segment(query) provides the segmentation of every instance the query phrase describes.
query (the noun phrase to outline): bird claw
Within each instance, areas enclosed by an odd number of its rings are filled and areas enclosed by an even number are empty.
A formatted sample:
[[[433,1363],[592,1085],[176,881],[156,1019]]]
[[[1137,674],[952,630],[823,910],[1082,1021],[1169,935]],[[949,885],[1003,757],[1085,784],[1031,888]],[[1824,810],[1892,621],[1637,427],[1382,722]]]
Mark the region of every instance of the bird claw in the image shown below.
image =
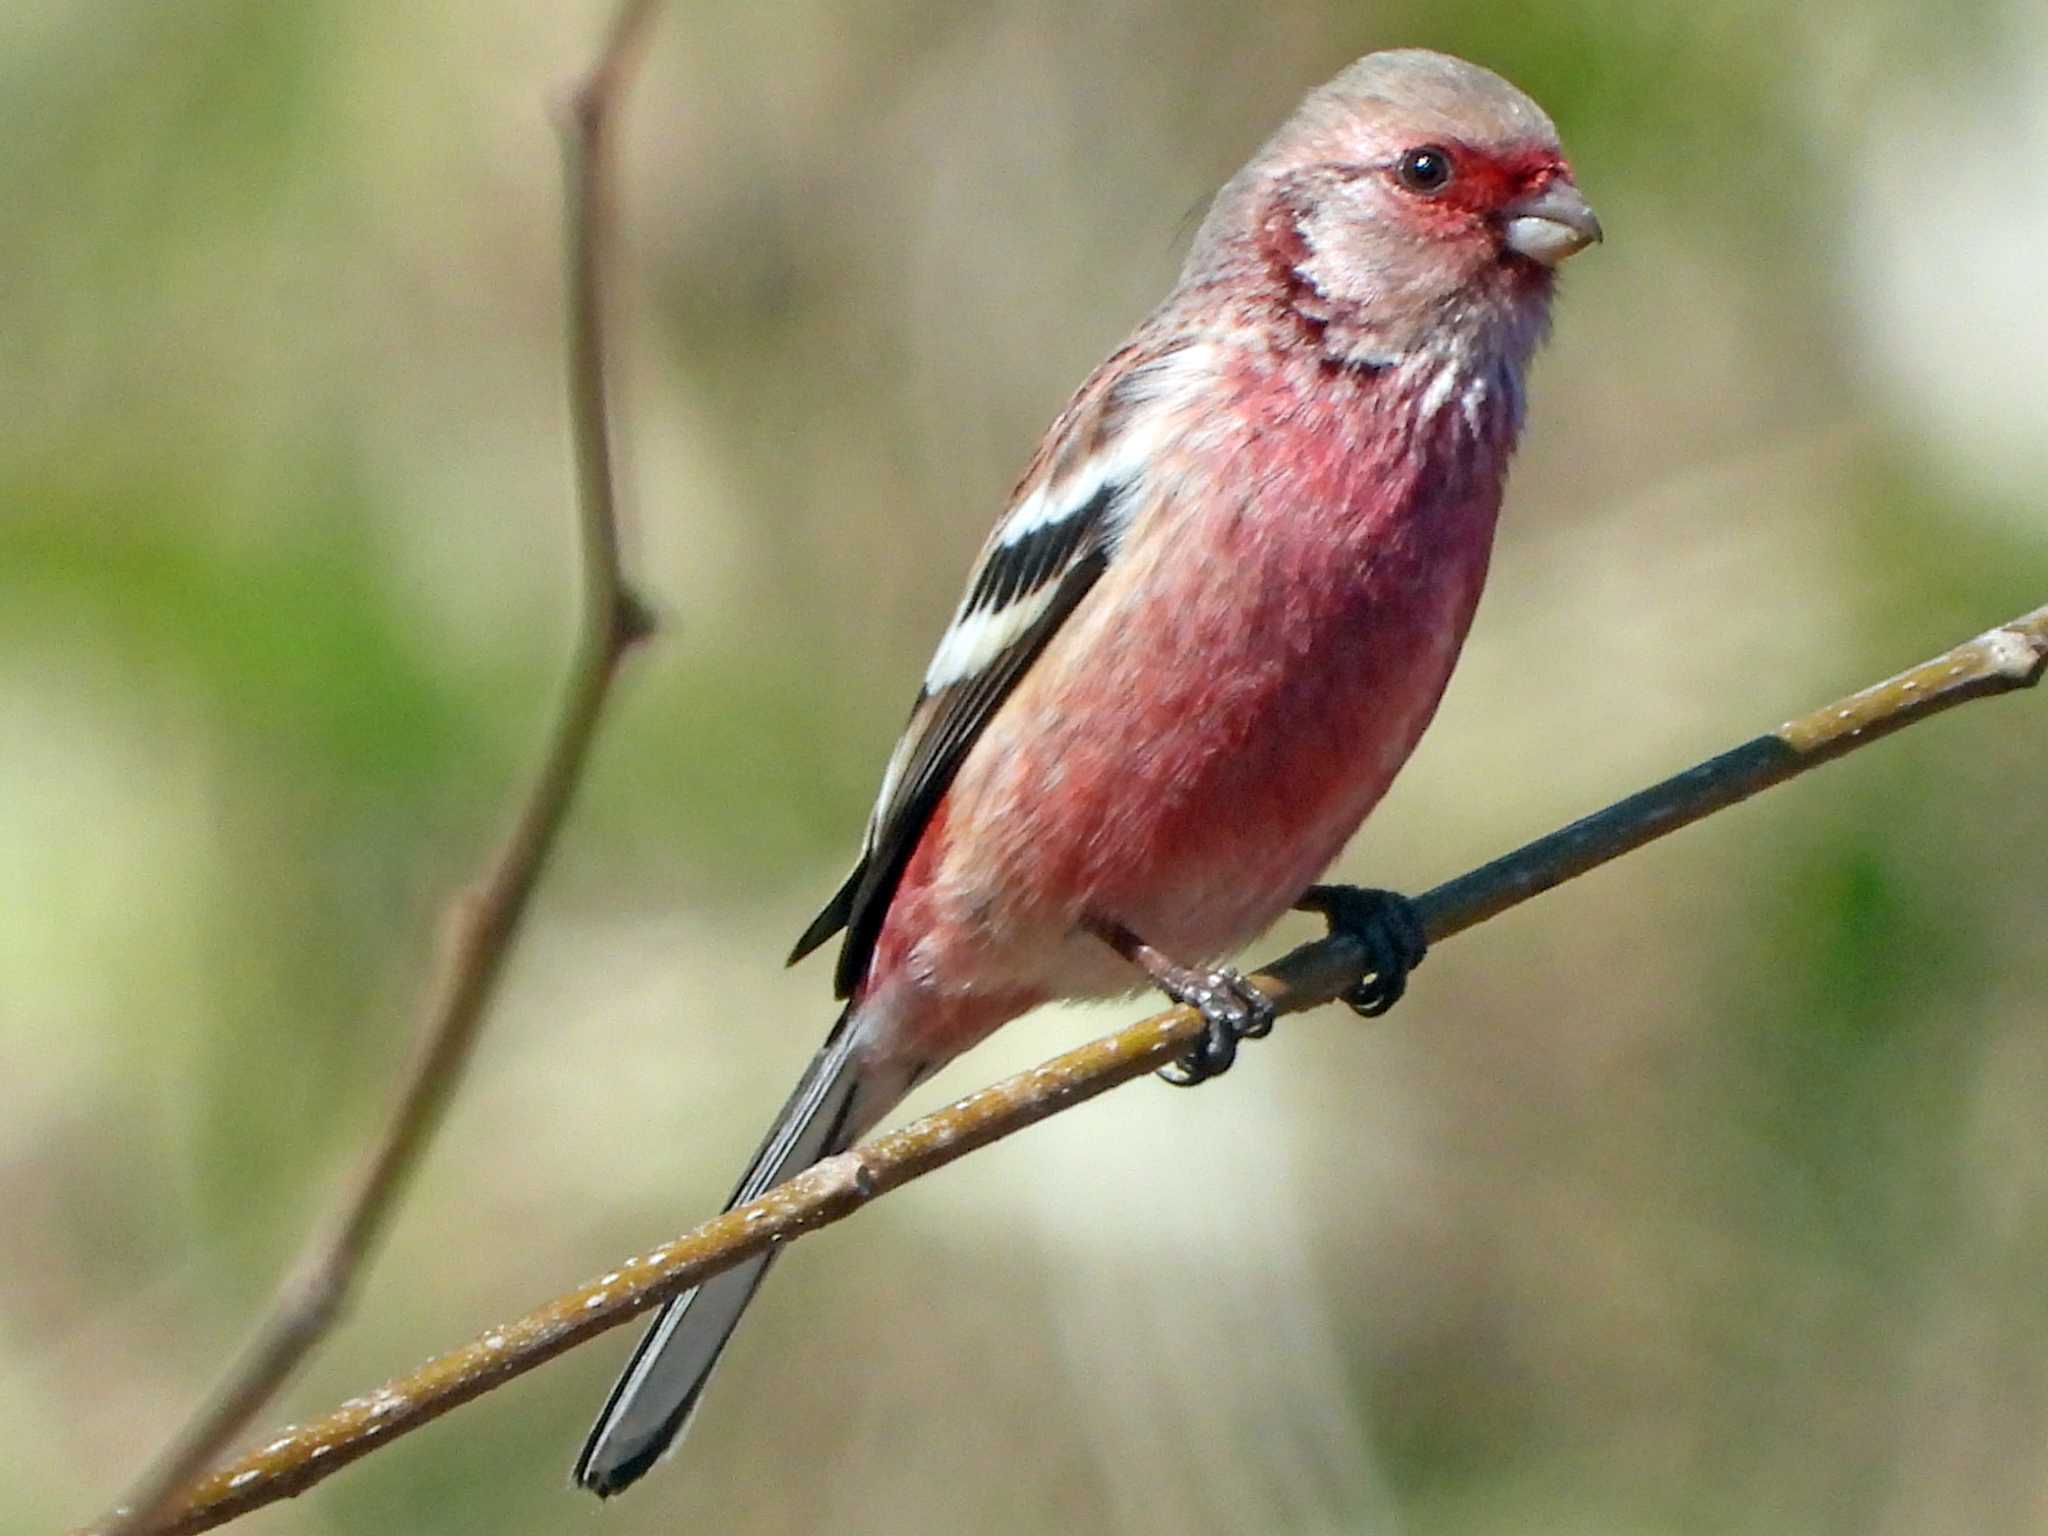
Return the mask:
[[[1395,892],[1342,885],[1311,886],[1296,907],[1324,915],[1331,933],[1353,939],[1365,949],[1368,959],[1367,976],[1341,993],[1339,998],[1362,1017],[1377,1018],[1385,1014],[1405,993],[1409,973],[1425,958],[1429,942],[1420,916],[1412,900]]]
[[[1193,1087],[1225,1072],[1235,1060],[1239,1041],[1266,1037],[1274,1027],[1274,1004],[1234,968],[1206,970],[1177,967],[1155,980],[1171,1000],[1198,1010],[1204,1022],[1204,1035],[1184,1054],[1158,1072],[1158,1076],[1175,1087]]]

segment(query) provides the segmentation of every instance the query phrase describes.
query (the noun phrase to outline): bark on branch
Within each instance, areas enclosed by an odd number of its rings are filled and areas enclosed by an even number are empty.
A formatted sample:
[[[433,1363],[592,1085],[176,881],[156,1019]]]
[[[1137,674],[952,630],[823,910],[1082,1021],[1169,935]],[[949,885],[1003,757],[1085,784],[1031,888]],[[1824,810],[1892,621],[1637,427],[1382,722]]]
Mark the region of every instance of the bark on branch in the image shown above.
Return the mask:
[[[177,1535],[202,1531],[309,1488],[334,1470],[755,1253],[843,1218],[876,1197],[1002,1137],[1166,1064],[1194,1042],[1203,1027],[1193,1010],[1176,1007],[1065,1054],[826,1161],[742,1208],[735,1209],[448,1353],[307,1425],[290,1428],[194,1487],[160,1529]],[[1763,790],[1962,702],[2032,686],[2048,666],[2048,604],[1940,656],[1777,728],[1418,897],[1431,942],[1439,942],[1576,876]],[[1253,977],[1284,1014],[1328,1002],[1358,979],[1366,958],[1348,939],[1332,938],[1299,947]]]

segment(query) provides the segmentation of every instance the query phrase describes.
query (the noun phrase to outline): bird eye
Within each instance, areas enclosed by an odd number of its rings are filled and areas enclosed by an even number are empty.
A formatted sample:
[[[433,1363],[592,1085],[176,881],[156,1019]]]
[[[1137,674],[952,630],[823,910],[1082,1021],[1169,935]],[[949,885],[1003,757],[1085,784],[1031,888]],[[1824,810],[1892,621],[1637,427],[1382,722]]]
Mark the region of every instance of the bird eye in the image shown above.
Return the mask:
[[[1396,173],[1402,184],[1411,191],[1424,194],[1440,192],[1452,179],[1454,168],[1450,152],[1437,145],[1426,145],[1405,152],[1396,164]]]

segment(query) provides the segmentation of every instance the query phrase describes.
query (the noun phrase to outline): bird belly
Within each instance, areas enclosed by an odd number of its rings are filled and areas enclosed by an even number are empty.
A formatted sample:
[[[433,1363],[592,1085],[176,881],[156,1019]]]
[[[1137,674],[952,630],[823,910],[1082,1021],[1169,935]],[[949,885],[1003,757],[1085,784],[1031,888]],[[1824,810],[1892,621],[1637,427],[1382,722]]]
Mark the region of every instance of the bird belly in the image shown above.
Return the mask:
[[[1409,540],[1379,540],[1361,565],[1318,583],[1249,559],[1204,560],[1183,547],[1156,555],[1160,568],[1131,576],[1146,598],[1077,615],[978,742],[948,797],[946,825],[914,902],[925,914],[911,960],[933,978],[1036,997],[1121,995],[1143,985],[1143,978],[1078,925],[1085,916],[1112,918],[1183,964],[1220,961],[1258,936],[1334,860],[1414,749],[1446,685],[1483,582],[1488,538]]]

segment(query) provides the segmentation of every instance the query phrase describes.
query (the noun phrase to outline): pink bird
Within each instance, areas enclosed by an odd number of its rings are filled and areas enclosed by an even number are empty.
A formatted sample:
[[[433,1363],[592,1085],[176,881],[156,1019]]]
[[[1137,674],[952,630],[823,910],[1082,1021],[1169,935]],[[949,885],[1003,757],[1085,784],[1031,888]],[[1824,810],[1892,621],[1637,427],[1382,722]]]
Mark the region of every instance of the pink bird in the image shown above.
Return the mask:
[[[1228,1067],[1240,1040],[1269,1030],[1272,1011],[1239,974],[1219,965],[1292,906],[1316,910],[1366,941],[1375,969],[1347,1000],[1372,1014],[1396,1000],[1424,945],[1412,907],[1392,893],[1313,885],[1383,794],[1421,736],[1445,688],[1482,591],[1508,462],[1523,420],[1523,372],[1546,332],[1556,265],[1602,236],[1542,109],[1496,74],[1438,53],[1371,54],[1314,93],[1214,201],[1175,289],[1081,388],[1050,430],[982,551],[885,772],[858,865],[796,945],[794,961],[844,931],[835,980],[847,1006],[733,1194],[737,1204],[855,1141],[919,1081],[1010,1019],[1049,999],[1122,996],[1149,982],[1204,1014],[1206,1037],[1169,1075],[1191,1083]],[[765,1254],[668,1303],[637,1349],[575,1465],[576,1481],[604,1496],[628,1487],[677,1439],[770,1260]]]

